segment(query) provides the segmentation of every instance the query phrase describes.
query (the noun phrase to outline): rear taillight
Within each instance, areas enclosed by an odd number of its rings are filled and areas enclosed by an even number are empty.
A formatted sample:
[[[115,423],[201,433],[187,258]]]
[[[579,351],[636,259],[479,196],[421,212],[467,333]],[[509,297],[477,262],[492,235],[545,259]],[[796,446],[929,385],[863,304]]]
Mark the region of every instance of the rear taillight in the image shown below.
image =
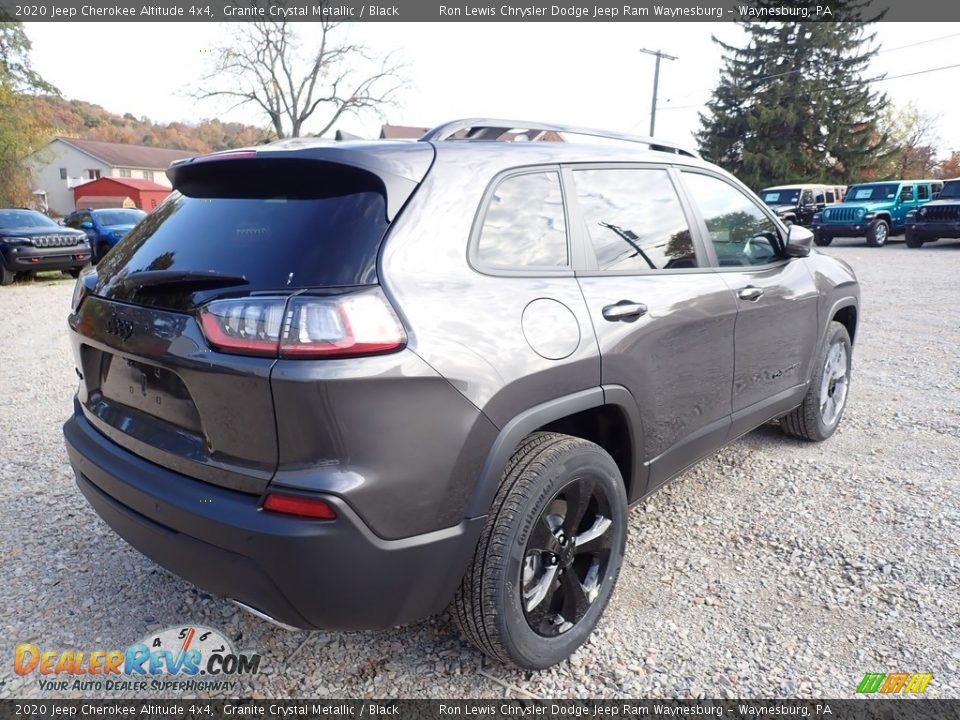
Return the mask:
[[[263,506],[264,509],[283,514],[322,520],[333,520],[337,517],[333,508],[326,502],[320,499],[271,493],[266,496]]]
[[[299,358],[343,357],[377,354],[394,351],[404,346],[406,337],[398,318],[380,289],[375,288],[336,296],[254,297],[214,301],[203,307],[200,314],[201,327],[210,345],[223,352],[274,357]]]

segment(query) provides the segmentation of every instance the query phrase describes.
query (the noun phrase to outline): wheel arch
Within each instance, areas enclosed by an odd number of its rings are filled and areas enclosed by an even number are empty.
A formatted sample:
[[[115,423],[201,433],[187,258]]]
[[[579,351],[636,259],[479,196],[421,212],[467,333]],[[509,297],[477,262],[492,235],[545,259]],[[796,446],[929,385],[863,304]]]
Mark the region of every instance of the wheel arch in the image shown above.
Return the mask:
[[[467,517],[477,517],[488,512],[510,458],[526,436],[538,430],[548,430],[577,436],[597,443],[613,456],[623,476],[628,502],[632,502],[642,495],[646,485],[646,469],[640,456],[642,426],[637,405],[631,393],[623,386],[611,385],[591,388],[558,398],[530,408],[517,415],[500,430],[482,468],[472,496],[467,507]],[[590,422],[601,418],[603,422]]]

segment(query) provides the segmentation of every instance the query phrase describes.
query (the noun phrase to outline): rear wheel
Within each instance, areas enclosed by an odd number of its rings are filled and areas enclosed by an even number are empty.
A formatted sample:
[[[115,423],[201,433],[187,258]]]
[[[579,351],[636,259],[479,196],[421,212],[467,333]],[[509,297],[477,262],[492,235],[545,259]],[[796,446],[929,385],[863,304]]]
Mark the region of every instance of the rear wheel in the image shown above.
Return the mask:
[[[831,436],[839,424],[845,407],[851,375],[851,361],[852,345],[846,327],[838,322],[831,322],[824,344],[817,356],[817,366],[802,404],[780,419],[783,432],[792,436],[811,441],[823,441]]]
[[[886,244],[889,237],[889,225],[884,219],[877,219],[872,222],[867,233],[867,245],[874,247],[880,247]]]
[[[920,248],[924,243],[923,239],[916,235],[917,234],[908,230],[905,235],[905,241],[907,246],[911,248]]]
[[[826,246],[830,245],[833,239],[832,237],[826,236],[821,233],[815,231],[814,236],[814,243],[818,246]]]
[[[626,538],[626,496],[621,475],[612,457],[596,444],[574,437],[553,433],[534,433],[521,444],[508,465],[472,561],[451,607],[463,634],[491,658],[527,669],[543,669],[564,660],[589,638],[609,600],[621,567]]]

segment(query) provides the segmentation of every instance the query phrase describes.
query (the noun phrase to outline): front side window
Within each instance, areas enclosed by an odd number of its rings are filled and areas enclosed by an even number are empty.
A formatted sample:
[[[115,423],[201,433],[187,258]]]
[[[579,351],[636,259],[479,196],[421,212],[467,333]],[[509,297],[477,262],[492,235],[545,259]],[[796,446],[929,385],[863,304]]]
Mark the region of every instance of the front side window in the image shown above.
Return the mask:
[[[574,171],[577,199],[600,270],[629,272],[667,269],[694,268],[698,266],[690,231],[676,191],[665,169],[600,169]]]
[[[802,196],[802,204],[806,205],[810,205],[814,202],[814,198],[813,194],[811,190],[804,190]]]
[[[568,265],[567,236],[562,193],[559,175],[555,170],[511,176],[499,183],[488,203],[477,247],[477,258],[484,266],[516,269],[533,268],[562,268]]]
[[[901,190],[899,199],[904,202],[912,201],[914,198],[913,186],[904,186]]]
[[[720,266],[742,266],[763,265],[777,260],[779,256],[777,230],[775,225],[748,196],[735,187],[720,179],[698,173],[684,172],[683,177],[693,199],[701,211]]]

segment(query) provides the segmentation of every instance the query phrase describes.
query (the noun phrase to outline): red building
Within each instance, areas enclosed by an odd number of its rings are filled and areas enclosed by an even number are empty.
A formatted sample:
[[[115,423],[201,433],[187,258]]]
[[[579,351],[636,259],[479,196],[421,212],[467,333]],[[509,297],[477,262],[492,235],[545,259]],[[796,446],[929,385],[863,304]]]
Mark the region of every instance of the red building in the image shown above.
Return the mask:
[[[172,190],[149,180],[114,177],[103,177],[99,179],[84,183],[73,188],[76,209],[94,209],[116,207],[134,207],[149,212],[160,204]]]

